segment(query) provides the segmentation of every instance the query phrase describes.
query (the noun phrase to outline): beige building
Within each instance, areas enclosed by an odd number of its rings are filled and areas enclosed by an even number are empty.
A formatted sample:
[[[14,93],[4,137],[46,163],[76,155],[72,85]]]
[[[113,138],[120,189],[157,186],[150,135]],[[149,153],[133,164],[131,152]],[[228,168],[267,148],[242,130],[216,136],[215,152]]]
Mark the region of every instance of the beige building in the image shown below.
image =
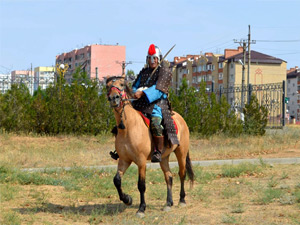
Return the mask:
[[[219,55],[211,53],[206,53],[202,55],[189,55],[182,57],[174,57],[174,61],[169,63],[173,76],[173,88],[179,89],[183,78],[187,78],[189,86],[198,88],[202,80],[206,81],[207,90],[216,92],[221,88],[225,88],[234,87],[242,84],[242,70],[243,66],[241,63],[245,64],[245,86],[247,83],[248,60],[244,63],[243,61],[243,48],[238,46],[238,49],[225,49],[224,55]],[[252,85],[274,83],[281,82],[286,79],[286,61],[261,53],[255,51],[251,51],[251,58],[250,75],[249,80]],[[248,54],[246,51],[246,57]]]

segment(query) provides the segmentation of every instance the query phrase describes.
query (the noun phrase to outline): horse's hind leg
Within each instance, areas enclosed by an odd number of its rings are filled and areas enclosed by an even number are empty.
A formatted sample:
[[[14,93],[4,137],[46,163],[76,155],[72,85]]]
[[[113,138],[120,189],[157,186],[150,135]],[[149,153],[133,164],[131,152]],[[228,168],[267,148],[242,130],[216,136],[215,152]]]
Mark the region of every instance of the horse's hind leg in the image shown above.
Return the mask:
[[[160,164],[161,168],[164,173],[165,179],[167,186],[167,198],[166,207],[164,209],[165,211],[169,211],[171,208],[169,207],[173,206],[172,192],[172,188],[173,180],[172,174],[170,170],[169,163],[169,156],[163,158]]]
[[[179,203],[180,205],[184,205],[186,204],[185,199],[185,192],[184,183],[186,175],[186,154],[183,153],[183,150],[181,146],[180,146],[176,148],[175,153],[178,161],[179,169],[179,173],[181,185],[180,192],[180,199]]]
[[[146,210],[145,196],[144,196],[146,188],[145,180],[146,170],[146,162],[142,164],[144,165],[139,165],[138,168],[139,173],[138,184],[138,189],[140,193],[140,203],[139,208],[137,212],[137,216],[139,217],[143,217],[144,216],[145,208]]]
[[[114,184],[117,189],[119,196],[120,200],[122,201],[127,205],[131,205],[132,203],[132,199],[130,195],[125,194],[122,190],[121,185],[121,181],[122,177],[129,166],[130,166],[131,162],[127,162],[123,160],[119,159],[118,165],[118,169],[116,174],[113,180],[114,182]]]

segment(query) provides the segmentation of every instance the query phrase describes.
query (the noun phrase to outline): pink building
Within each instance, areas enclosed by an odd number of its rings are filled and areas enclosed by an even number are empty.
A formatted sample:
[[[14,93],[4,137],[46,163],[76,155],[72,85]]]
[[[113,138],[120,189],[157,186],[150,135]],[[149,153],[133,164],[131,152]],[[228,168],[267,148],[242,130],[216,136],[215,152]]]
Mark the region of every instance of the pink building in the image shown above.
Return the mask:
[[[87,72],[89,78],[94,78],[98,77],[101,81],[104,77],[111,76],[120,76],[122,73],[122,67],[121,62],[125,61],[126,55],[126,51],[125,46],[113,45],[101,45],[96,44],[92,45],[86,46],[80,49],[76,49],[70,52],[61,54],[56,56],[56,64],[60,64],[62,63],[70,65],[66,76],[70,76],[75,71],[77,67],[80,67]]]

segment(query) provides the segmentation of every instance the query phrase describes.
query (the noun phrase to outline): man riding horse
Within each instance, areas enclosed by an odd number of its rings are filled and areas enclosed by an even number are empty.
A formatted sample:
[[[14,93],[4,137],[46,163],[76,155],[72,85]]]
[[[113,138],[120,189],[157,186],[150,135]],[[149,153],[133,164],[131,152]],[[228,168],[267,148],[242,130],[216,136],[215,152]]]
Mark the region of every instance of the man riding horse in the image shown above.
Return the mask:
[[[164,145],[164,141],[163,128],[165,128],[165,132],[171,144],[179,144],[172,118],[168,101],[167,96],[170,84],[172,79],[172,74],[162,61],[162,54],[159,48],[153,44],[151,44],[148,51],[148,54],[146,59],[147,67],[141,70],[133,84],[133,89],[134,95],[137,100],[133,102],[133,107],[137,110],[142,112],[148,116],[151,121],[150,125],[155,148],[150,162],[161,162],[161,155]],[[162,120],[164,125],[162,127]]]
[[[167,138],[171,145],[179,144],[171,113],[170,105],[167,97],[170,84],[172,79],[172,75],[168,67],[164,65],[161,52],[159,48],[152,43],[148,49],[148,53],[146,59],[146,67],[141,70],[133,84],[132,90],[136,99],[132,104],[135,109],[142,112],[146,117],[150,118],[150,126],[155,148],[150,162],[161,162],[161,156],[164,145],[164,141],[165,139],[164,134],[166,134]],[[116,159],[119,157],[117,153],[110,152],[112,158]],[[115,127],[112,132],[116,134],[118,129]]]

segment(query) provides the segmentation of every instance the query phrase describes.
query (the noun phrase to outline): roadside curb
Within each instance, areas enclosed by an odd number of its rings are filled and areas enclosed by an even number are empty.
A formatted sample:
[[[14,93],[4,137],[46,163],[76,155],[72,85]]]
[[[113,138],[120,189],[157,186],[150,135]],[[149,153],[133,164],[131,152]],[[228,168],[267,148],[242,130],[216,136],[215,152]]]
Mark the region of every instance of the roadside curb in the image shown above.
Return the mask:
[[[263,163],[270,164],[300,164],[300,157],[295,157],[297,158],[270,158],[248,159],[241,159],[219,160],[210,160],[196,161],[192,161],[192,165],[195,166],[201,166],[206,167],[204,166],[223,165],[236,165],[242,163],[246,163],[259,164]],[[74,167],[54,167],[52,168],[27,168],[21,169],[21,171],[28,172],[45,172],[63,170],[68,171],[72,169],[74,169]],[[115,170],[117,169],[117,165],[107,165],[105,166],[83,166],[80,168],[91,169],[102,170],[106,171]],[[160,164],[156,163],[147,163],[147,168],[153,169],[157,169],[160,168]],[[176,162],[170,162],[169,164],[170,168],[178,167],[178,163]],[[131,164],[134,165],[136,168],[136,164]]]

